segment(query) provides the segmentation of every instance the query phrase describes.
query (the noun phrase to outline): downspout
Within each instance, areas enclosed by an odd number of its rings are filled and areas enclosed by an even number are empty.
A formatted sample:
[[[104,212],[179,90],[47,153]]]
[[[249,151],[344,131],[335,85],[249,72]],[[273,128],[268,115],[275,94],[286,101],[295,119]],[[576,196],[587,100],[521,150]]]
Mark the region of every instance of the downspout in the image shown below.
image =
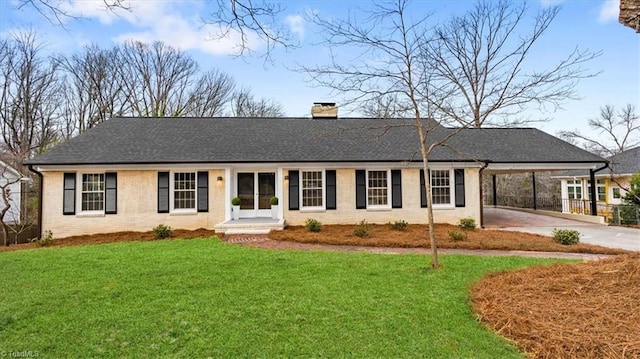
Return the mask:
[[[484,165],[480,168],[479,173],[479,185],[480,207],[480,227],[484,229],[484,213],[483,194],[483,185],[482,176],[484,169],[486,169],[489,164],[489,161],[484,161]]]
[[[597,216],[597,184],[595,178],[595,173],[605,169],[609,167],[609,162],[605,162],[607,163],[602,167],[595,170],[589,170],[590,178],[590,184],[591,182],[590,190],[591,204],[590,202],[591,208],[591,215],[593,216]]]
[[[33,165],[29,165],[28,168],[29,170],[37,175],[39,179],[39,183],[38,204],[38,237],[40,240],[42,233],[42,216],[43,210],[42,206],[43,192],[43,178],[42,173],[38,171],[33,168]]]

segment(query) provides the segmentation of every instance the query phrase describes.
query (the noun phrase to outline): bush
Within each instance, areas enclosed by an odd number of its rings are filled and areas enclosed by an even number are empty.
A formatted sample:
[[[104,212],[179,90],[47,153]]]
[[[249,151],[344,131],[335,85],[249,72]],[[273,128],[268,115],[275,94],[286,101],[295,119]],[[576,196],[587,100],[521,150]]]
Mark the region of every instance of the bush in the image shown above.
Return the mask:
[[[172,235],[172,228],[163,224],[160,224],[152,229],[155,235],[156,239],[164,239]]]
[[[231,199],[231,204],[235,206],[239,206],[241,203],[241,199],[239,197],[235,197]]]
[[[402,220],[398,221],[393,222],[395,223],[390,223],[391,229],[399,231],[404,231],[408,225],[408,224],[406,221]]]
[[[461,220],[460,218],[459,226],[461,229],[468,230],[475,229],[476,227],[476,223],[474,219],[472,218],[462,218]]]
[[[566,245],[570,245],[579,243],[579,238],[580,234],[577,230],[561,229],[554,228],[552,233],[554,241],[561,244]]]
[[[44,247],[48,246],[52,244],[54,240],[52,232],[50,230],[46,230],[40,239],[37,239],[33,242],[35,242],[37,246]]]
[[[274,196],[270,198],[270,204],[273,206],[277,206],[279,204],[279,200],[278,197]]]
[[[462,241],[467,239],[467,235],[465,232],[461,231],[449,231],[448,234],[450,239],[454,241]]]
[[[317,220],[309,218],[308,218],[305,223],[305,225],[308,231],[311,232],[320,232],[322,225],[322,223]]]
[[[363,220],[357,223],[355,228],[353,232],[355,236],[362,237],[366,237],[368,236],[369,226],[366,220],[363,219]]]

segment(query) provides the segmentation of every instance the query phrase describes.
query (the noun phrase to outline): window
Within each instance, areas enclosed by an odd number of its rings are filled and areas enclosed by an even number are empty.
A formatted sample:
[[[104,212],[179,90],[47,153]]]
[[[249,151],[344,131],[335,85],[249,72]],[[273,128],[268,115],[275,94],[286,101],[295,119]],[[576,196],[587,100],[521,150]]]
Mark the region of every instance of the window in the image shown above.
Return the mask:
[[[582,181],[580,180],[568,180],[567,183],[568,195],[569,199],[582,199]]]
[[[614,199],[620,199],[621,197],[621,192],[619,187],[616,187],[612,188],[612,194]]]
[[[324,204],[324,190],[323,171],[303,171],[302,174],[301,187],[302,207],[311,208],[323,208]]]
[[[173,195],[173,208],[176,210],[196,210],[196,172],[174,172]]]
[[[441,204],[451,204],[451,191],[450,170],[430,170],[431,176],[432,200],[434,205]]]
[[[606,191],[605,180],[597,180],[596,184],[597,194],[597,201],[606,201]],[[587,182],[587,191],[589,200],[591,200],[591,182],[589,179]]]
[[[82,212],[100,212],[104,211],[104,196],[105,176],[102,172],[101,174],[82,174],[81,208]]]
[[[389,206],[388,176],[388,171],[384,170],[380,171],[367,171],[367,206]]]

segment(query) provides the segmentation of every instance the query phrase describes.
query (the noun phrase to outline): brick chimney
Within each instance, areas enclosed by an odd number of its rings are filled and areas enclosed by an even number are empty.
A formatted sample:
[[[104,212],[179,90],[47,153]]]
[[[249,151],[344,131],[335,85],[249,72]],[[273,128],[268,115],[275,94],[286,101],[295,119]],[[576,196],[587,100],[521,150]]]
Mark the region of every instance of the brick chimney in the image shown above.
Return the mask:
[[[338,108],[336,107],[336,103],[332,102],[314,102],[311,110],[312,118],[315,119],[338,119]]]

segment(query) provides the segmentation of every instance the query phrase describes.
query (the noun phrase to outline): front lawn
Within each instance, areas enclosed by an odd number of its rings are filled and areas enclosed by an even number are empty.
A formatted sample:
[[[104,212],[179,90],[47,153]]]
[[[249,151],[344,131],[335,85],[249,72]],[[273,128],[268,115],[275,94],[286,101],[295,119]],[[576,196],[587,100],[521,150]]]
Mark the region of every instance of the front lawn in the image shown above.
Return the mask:
[[[470,309],[469,290],[471,284],[489,272],[554,262],[542,259],[503,257],[442,256],[443,270],[430,270],[427,257],[418,255],[383,255],[358,253],[267,251],[221,243],[210,239],[133,242],[89,246],[61,247],[0,253],[0,283],[4,296],[0,302],[0,351],[7,353],[36,352],[42,357],[295,357],[365,357],[518,358],[522,356],[513,346],[476,321]]]

